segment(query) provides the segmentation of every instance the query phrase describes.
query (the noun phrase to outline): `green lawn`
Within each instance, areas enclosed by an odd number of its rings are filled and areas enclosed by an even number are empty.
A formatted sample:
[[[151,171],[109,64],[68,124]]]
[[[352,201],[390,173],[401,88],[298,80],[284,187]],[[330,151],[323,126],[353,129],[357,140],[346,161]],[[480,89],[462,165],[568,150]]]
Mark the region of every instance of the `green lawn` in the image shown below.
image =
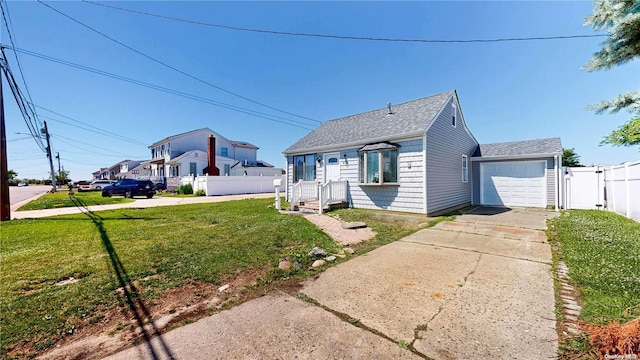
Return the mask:
[[[29,210],[37,210],[58,208],[65,207],[72,207],[76,206],[69,196],[69,192],[65,190],[61,190],[55,193],[48,193],[35,200],[28,203],[19,208],[18,211]],[[73,191],[73,196],[82,201],[85,206],[102,205],[130,202],[134,200],[120,197],[103,198],[100,191],[90,192],[77,192]]]
[[[558,258],[563,260],[568,265],[570,278],[579,289],[583,303],[581,320],[597,324],[604,324],[614,321],[625,322],[640,316],[640,223],[611,212],[572,210],[551,221],[550,228],[557,236],[553,240],[559,247]]]
[[[19,346],[32,355],[44,350],[74,331],[79,324],[98,326],[110,309],[127,308],[125,302],[134,302],[143,299],[146,303],[161,298],[166,291],[188,284],[222,284],[245,272],[277,266],[281,259],[301,260],[305,266],[312,262],[306,254],[316,245],[335,253],[341,248],[318,228],[300,216],[281,214],[270,208],[273,199],[254,199],[228,202],[140,209],[125,209],[0,223],[0,359]],[[334,213],[346,220],[367,221],[379,234],[371,241],[356,247],[357,255],[430,225],[424,217],[386,217],[378,212],[346,209]],[[284,272],[274,268],[264,283],[278,284],[279,279],[301,278],[311,273],[306,270]],[[136,281],[143,283],[142,291],[123,300],[114,290]],[[55,283],[71,276],[80,281],[59,287]],[[150,280],[142,280],[151,275],[156,275]]]

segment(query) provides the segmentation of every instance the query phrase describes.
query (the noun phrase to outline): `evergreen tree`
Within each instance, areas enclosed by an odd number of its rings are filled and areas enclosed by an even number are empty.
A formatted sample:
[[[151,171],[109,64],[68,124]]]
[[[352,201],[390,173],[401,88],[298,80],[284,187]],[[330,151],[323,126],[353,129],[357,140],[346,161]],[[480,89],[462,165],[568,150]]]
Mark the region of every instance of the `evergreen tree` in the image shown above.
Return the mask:
[[[591,25],[596,31],[604,30],[609,33],[609,37],[602,44],[602,48],[596,52],[584,68],[589,71],[609,69],[615,66],[624,64],[640,56],[640,0],[599,0],[594,2],[594,13],[586,18],[585,25]],[[636,90],[624,93],[612,100],[589,106],[599,114],[607,112],[614,113],[624,109],[633,114],[640,115],[640,91]],[[637,116],[607,136],[602,140],[601,144],[623,145],[625,146],[640,145],[640,116]]]

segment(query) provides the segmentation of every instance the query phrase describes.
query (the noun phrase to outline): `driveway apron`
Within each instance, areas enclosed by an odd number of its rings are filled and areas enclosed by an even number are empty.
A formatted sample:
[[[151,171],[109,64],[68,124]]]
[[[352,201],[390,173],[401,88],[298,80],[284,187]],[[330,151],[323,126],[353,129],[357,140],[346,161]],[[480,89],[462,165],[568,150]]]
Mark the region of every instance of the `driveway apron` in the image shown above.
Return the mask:
[[[461,359],[474,358],[529,359],[552,358],[556,356],[557,340],[555,325],[553,281],[551,271],[551,252],[544,233],[546,219],[556,216],[554,212],[532,209],[497,209],[480,208],[461,216],[454,221],[441,223],[433,228],[422,230],[398,241],[330,269],[307,282],[301,291],[321,305],[350,318],[358,319],[361,324],[394,341],[412,344],[414,351],[434,359]]]

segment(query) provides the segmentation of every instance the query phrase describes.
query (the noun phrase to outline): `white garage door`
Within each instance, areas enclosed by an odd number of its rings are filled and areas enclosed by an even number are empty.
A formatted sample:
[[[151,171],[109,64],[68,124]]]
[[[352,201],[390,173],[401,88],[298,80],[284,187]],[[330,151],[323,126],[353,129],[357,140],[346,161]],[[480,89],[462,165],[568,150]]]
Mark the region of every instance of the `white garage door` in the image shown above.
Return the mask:
[[[545,161],[524,161],[520,162],[512,162],[480,163],[481,204],[488,205],[520,206],[527,207],[546,207],[547,203],[546,198],[546,167]]]

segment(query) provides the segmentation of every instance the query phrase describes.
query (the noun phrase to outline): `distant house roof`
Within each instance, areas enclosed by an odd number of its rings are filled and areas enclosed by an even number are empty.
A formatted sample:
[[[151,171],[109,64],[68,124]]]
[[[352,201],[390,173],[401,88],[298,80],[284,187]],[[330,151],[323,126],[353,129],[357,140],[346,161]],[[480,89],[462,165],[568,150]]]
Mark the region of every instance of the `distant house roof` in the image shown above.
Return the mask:
[[[348,146],[411,136],[423,135],[449,98],[455,94],[455,89],[435,95],[391,106],[391,115],[387,107],[380,109],[327,121],[284,151],[285,154],[299,153],[303,151],[314,151],[329,147],[336,148],[342,146]]]
[[[182,133],[170,136],[154,143],[147,148],[151,148],[150,149],[170,141],[176,138],[182,137],[188,135],[198,132],[204,131],[213,134],[217,137],[221,137],[224,138],[223,136],[219,134],[208,128],[201,128],[198,129]],[[236,147],[243,147],[253,149],[259,149],[258,147],[250,143],[242,141],[234,141],[230,140],[226,139]]]
[[[487,144],[480,144],[473,155],[473,157],[518,157],[542,155],[551,155],[562,154],[562,147],[560,138],[553,138],[541,139],[522,141]]]
[[[250,143],[242,141],[235,141],[231,140],[230,143],[236,147],[241,147],[253,149],[259,149],[258,147]]]
[[[202,129],[198,129],[178,134],[167,137],[161,140],[154,143],[147,148],[151,148],[150,149],[159,145],[167,142],[173,139],[201,131],[207,131],[213,133],[214,133],[211,129],[207,128],[200,128]]]

